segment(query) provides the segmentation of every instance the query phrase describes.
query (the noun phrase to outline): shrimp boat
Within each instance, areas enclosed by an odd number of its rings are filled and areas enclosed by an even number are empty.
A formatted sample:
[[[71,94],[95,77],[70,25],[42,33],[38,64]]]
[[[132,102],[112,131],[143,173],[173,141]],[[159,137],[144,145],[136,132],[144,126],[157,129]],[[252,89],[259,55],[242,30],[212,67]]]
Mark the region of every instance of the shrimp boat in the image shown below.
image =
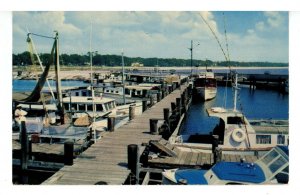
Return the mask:
[[[244,185],[251,184],[266,184],[287,183],[286,179],[284,180],[282,175],[284,174],[288,177],[289,157],[289,152],[288,147],[284,146],[277,146],[260,158],[254,163],[248,163],[243,161],[239,162],[224,162],[224,161],[217,163],[211,168],[209,170],[197,169],[175,169],[165,170],[162,174],[163,177],[162,184],[174,184],[197,185],[227,185],[240,184]]]
[[[277,145],[283,145],[287,146],[289,143],[288,128],[288,124],[284,123],[273,124],[265,125],[260,125],[258,126],[248,120],[244,114],[236,108],[237,90],[237,73],[236,75],[235,82],[234,105],[234,109],[228,109],[220,107],[214,107],[207,109],[208,117],[215,117],[219,118],[219,124],[215,126],[213,130],[211,135],[181,135],[169,141],[173,141],[178,147],[188,147],[200,149],[204,152],[211,152],[212,146],[212,141],[213,137],[217,137],[218,141],[218,147],[222,149],[223,153],[229,152],[249,152],[256,154],[261,151],[264,152],[268,151]],[[254,122],[257,124],[259,122]]]
[[[194,78],[193,84],[195,92],[201,99],[205,101],[210,100],[216,97],[217,91],[217,82],[215,76],[214,78],[214,74],[211,69],[206,69],[206,71],[205,72],[201,72],[196,76],[198,77]]]

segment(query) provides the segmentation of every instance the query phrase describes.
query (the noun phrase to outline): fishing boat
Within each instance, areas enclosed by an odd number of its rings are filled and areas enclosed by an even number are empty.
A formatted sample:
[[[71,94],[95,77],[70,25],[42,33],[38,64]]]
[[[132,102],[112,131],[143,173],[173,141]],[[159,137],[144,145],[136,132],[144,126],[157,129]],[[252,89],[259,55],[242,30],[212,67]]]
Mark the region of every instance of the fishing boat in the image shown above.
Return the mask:
[[[194,78],[193,84],[196,95],[198,95],[201,99],[205,101],[210,100],[216,97],[217,91],[217,82],[213,72],[209,69],[205,69],[207,70],[205,72],[201,72],[196,76],[198,77]]]
[[[212,141],[213,137],[217,139],[217,144],[220,149],[224,152],[247,152],[256,153],[261,151],[264,152],[269,150],[277,145],[283,145],[287,146],[289,144],[288,127],[288,123],[274,123],[262,125],[258,125],[258,122],[250,122],[244,114],[236,108],[237,96],[237,73],[236,76],[235,82],[234,105],[234,109],[229,109],[221,107],[212,107],[207,109],[207,113],[209,117],[215,117],[219,118],[219,122],[212,131],[210,135],[202,135],[198,134],[192,135],[181,135],[176,138],[171,140],[179,147],[194,147],[207,152],[212,150]]]
[[[208,170],[200,169],[175,169],[165,170],[162,174],[163,177],[162,184],[168,185],[166,184],[196,185],[233,185],[240,184],[244,185],[251,184],[274,184],[283,182],[286,183],[279,175],[286,174],[288,179],[289,156],[289,152],[288,147],[284,146],[277,146],[260,158],[254,163],[248,163],[243,161],[239,162],[226,162],[222,161],[216,164]]]

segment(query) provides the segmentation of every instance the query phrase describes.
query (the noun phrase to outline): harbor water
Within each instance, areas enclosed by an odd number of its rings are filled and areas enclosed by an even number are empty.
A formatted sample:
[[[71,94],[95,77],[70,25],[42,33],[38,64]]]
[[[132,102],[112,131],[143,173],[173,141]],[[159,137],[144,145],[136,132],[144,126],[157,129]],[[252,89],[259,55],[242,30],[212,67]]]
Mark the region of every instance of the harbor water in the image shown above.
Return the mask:
[[[288,120],[289,116],[289,95],[280,93],[276,91],[270,90],[262,90],[258,89],[254,90],[250,90],[249,87],[240,87],[237,104],[237,109],[244,113],[248,120],[255,119],[264,119],[262,120],[279,119]],[[185,121],[182,126],[182,134],[209,134],[213,129],[219,122],[219,119],[214,117],[208,117],[206,109],[213,107],[223,107],[231,109],[233,108],[233,91],[231,87],[226,87],[218,86],[217,96],[213,99],[205,102],[193,101],[188,113]]]

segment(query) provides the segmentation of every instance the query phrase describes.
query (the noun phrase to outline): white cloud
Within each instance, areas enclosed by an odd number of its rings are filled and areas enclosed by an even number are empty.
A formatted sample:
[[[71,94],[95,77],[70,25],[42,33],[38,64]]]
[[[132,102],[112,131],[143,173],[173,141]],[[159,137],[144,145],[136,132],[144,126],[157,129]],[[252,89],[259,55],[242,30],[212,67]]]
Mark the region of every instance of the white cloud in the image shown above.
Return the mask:
[[[281,13],[279,12],[266,12],[263,14],[267,17],[267,21],[270,26],[270,27],[275,28],[279,27],[282,23],[283,23],[284,19]]]
[[[200,46],[195,46],[194,53],[194,59],[201,59],[224,60],[224,57],[212,33],[201,17],[202,16],[209,25],[220,40],[221,44],[225,47],[224,33],[218,32],[218,27],[222,29],[223,23],[218,24],[213,12],[158,12],[154,11],[140,12],[77,12],[69,11],[67,12],[14,12],[13,33],[13,50],[17,53],[27,50],[26,39],[26,25],[33,32],[47,35],[52,34],[54,30],[58,30],[60,34],[61,53],[75,53],[86,54],[89,50],[91,20],[92,22],[92,49],[102,54],[120,54],[123,48],[126,56],[145,57],[178,58],[188,59],[190,56],[189,47],[192,39],[195,45],[199,42]],[[266,59],[272,59],[272,53],[263,52],[274,46],[269,43],[275,42],[268,37],[262,37],[260,33],[267,32],[271,24],[275,26],[280,23],[280,17],[273,13],[267,13],[269,21],[261,20],[253,26],[249,26],[246,34],[236,33],[227,33],[229,48],[232,53],[232,60],[242,60],[246,61],[253,60],[257,57],[263,59],[264,57],[260,55],[264,53]],[[50,51],[49,46],[44,46],[46,52]],[[286,49],[279,44],[275,47]],[[288,44],[281,42],[283,46]],[[42,47],[42,43],[38,43]],[[252,56],[249,57],[250,52]]]

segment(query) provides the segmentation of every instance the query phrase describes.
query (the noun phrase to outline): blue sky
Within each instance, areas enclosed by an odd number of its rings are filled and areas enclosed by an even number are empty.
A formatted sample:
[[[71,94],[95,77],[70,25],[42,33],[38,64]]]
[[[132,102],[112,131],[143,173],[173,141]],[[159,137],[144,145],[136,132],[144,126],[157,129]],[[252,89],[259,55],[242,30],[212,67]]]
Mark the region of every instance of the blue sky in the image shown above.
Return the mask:
[[[52,36],[54,30],[58,30],[60,37],[60,53],[73,53],[84,54],[89,51],[90,43],[91,21],[92,23],[92,50],[97,51],[101,54],[121,54],[123,49],[125,56],[138,57],[178,58],[189,59],[190,55],[188,48],[192,39],[196,46],[199,42],[201,44],[194,47],[194,59],[209,59],[215,61],[224,61],[225,59],[217,42],[208,27],[201,18],[201,16],[207,21],[219,39],[224,49],[226,43],[224,33],[224,17],[225,20],[230,59],[233,61],[258,61],[281,62],[288,62],[289,50],[288,39],[289,32],[288,23],[289,23],[288,12],[270,12],[242,11],[224,12],[220,11],[214,12],[180,11],[179,12],[173,11],[166,12],[154,11],[135,11],[95,12],[91,11],[81,12],[59,12],[55,11],[51,12],[13,12],[13,53],[20,53],[27,50],[26,37],[27,32],[26,27],[31,32]],[[39,53],[50,52],[52,43],[48,40],[43,40],[37,37],[33,37],[37,49]]]

